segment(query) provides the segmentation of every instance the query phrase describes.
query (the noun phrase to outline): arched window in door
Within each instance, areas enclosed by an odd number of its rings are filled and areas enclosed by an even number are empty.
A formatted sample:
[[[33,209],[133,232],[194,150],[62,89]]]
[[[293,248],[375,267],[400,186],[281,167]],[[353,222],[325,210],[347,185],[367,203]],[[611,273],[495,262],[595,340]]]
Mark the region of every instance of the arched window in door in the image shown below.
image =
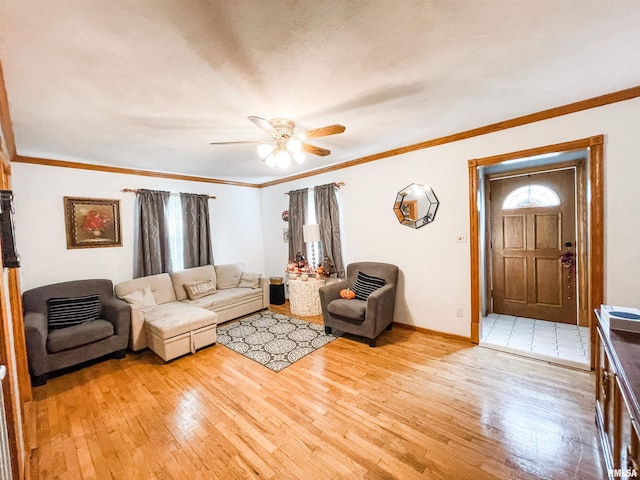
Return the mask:
[[[519,187],[512,191],[505,199],[502,206],[503,210],[511,209],[537,207],[546,207],[557,206],[561,204],[559,196],[554,190],[547,186],[539,184],[532,184]]]

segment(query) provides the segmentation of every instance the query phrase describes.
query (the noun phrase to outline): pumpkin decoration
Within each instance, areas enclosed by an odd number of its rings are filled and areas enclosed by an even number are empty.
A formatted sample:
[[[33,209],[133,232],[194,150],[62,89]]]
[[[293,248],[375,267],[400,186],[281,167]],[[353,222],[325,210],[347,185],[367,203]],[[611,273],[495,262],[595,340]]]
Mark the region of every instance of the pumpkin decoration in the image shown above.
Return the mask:
[[[344,299],[354,299],[355,297],[355,292],[347,288],[340,291],[340,297]]]

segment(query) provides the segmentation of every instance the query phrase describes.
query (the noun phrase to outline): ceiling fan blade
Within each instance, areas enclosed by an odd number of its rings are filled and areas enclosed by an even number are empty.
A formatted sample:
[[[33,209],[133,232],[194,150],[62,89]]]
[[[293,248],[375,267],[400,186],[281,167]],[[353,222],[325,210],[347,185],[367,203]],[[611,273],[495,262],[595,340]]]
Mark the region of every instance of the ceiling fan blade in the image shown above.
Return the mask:
[[[322,148],[312,145],[304,143],[302,143],[302,148],[305,152],[316,155],[321,156],[326,156],[330,154],[330,150]]]
[[[315,129],[309,130],[299,135],[300,138],[313,138],[326,136],[343,133],[347,127],[339,124],[335,124]]]
[[[265,119],[260,117],[254,116],[249,116],[248,119],[249,120],[261,129],[271,136],[277,136],[278,134],[275,128]]]
[[[220,145],[239,144],[246,144],[261,143],[261,141],[259,140],[249,140],[247,141],[236,141],[216,142],[210,142],[210,145]]]

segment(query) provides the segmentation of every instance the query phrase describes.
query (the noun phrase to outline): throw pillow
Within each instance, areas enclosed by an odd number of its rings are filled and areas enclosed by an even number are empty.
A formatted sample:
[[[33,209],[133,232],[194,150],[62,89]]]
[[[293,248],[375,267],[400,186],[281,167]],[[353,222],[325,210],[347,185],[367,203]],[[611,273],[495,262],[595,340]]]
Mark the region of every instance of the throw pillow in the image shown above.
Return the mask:
[[[144,289],[137,290],[123,297],[125,301],[133,306],[143,312],[147,312],[152,310],[156,308],[157,306],[154,296],[149,285]]]
[[[384,279],[373,276],[368,275],[363,273],[364,272],[359,271],[356,281],[352,289],[355,293],[355,298],[361,300],[367,300],[368,296],[376,290],[380,288],[385,285],[386,281]]]
[[[196,282],[188,283],[184,285],[187,294],[191,300],[195,300],[208,295],[212,294],[216,292],[216,288],[212,280],[205,280]]]
[[[259,288],[259,282],[260,274],[258,273],[249,272],[243,271],[238,286],[238,287],[253,288]]]
[[[48,308],[48,330],[51,331],[61,329],[95,320],[99,318],[100,310],[100,305],[99,294],[92,294],[78,297],[56,298],[51,298],[47,300]]]

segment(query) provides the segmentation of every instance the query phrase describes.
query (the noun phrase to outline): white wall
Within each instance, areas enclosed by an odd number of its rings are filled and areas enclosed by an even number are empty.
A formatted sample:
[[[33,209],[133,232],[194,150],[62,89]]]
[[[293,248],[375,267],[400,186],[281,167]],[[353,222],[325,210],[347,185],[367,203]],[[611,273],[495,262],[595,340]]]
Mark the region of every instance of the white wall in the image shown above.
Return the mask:
[[[605,301],[612,304],[640,306],[640,222],[638,207],[640,203],[640,157],[636,143],[640,129],[640,98],[449,144],[439,146],[288,183],[261,189],[264,230],[266,274],[281,276],[287,259],[287,246],[282,239],[282,227],[286,226],[279,214],[288,207],[287,191],[337,181],[347,182],[339,193],[342,209],[343,235],[345,263],[362,260],[383,261],[398,264],[402,273],[397,321],[435,330],[466,336],[470,336],[470,286],[469,243],[455,243],[455,233],[468,232],[469,225],[467,160],[605,134]],[[396,193],[412,182],[431,185],[441,203],[434,222],[417,230],[400,225],[392,210]],[[455,306],[463,306],[463,318],[455,316]]]
[[[263,189],[259,189],[12,163],[12,182],[16,197],[16,245],[22,258],[21,276],[23,289],[55,282],[83,278],[105,277],[117,282],[131,278],[133,269],[133,212],[135,195],[121,192],[122,188],[149,188],[217,195],[218,199],[211,201],[214,257],[217,263],[242,261],[251,269],[272,276],[282,276],[288,255],[287,244],[283,242],[281,212],[288,208],[287,190],[337,181],[347,182],[339,193],[341,199],[345,263],[362,260],[384,261],[397,264],[402,269],[397,321],[430,329],[468,336],[470,332],[469,243],[455,243],[455,234],[469,231],[467,160],[572,140],[605,133],[605,301],[614,304],[640,306],[640,250],[636,239],[640,238],[640,189],[637,185],[640,177],[640,158],[635,142],[640,126],[640,98],[458,142],[427,149]],[[124,247],[67,250],[64,223],[63,196],[121,198]],[[412,182],[430,184],[441,202],[435,222],[417,230],[398,224],[392,208],[397,192]],[[464,317],[455,317],[456,306],[463,306]]]
[[[218,198],[210,201],[213,253],[216,264],[243,262],[249,270],[264,272],[262,226],[259,189],[166,179],[16,163],[12,163],[12,188],[15,193],[16,245],[22,260],[20,272],[23,290],[51,283],[86,278],[109,278],[115,283],[133,278],[134,194],[121,192],[122,188],[143,188],[214,195]],[[121,199],[122,237],[123,247],[67,249],[63,200],[63,196]]]

